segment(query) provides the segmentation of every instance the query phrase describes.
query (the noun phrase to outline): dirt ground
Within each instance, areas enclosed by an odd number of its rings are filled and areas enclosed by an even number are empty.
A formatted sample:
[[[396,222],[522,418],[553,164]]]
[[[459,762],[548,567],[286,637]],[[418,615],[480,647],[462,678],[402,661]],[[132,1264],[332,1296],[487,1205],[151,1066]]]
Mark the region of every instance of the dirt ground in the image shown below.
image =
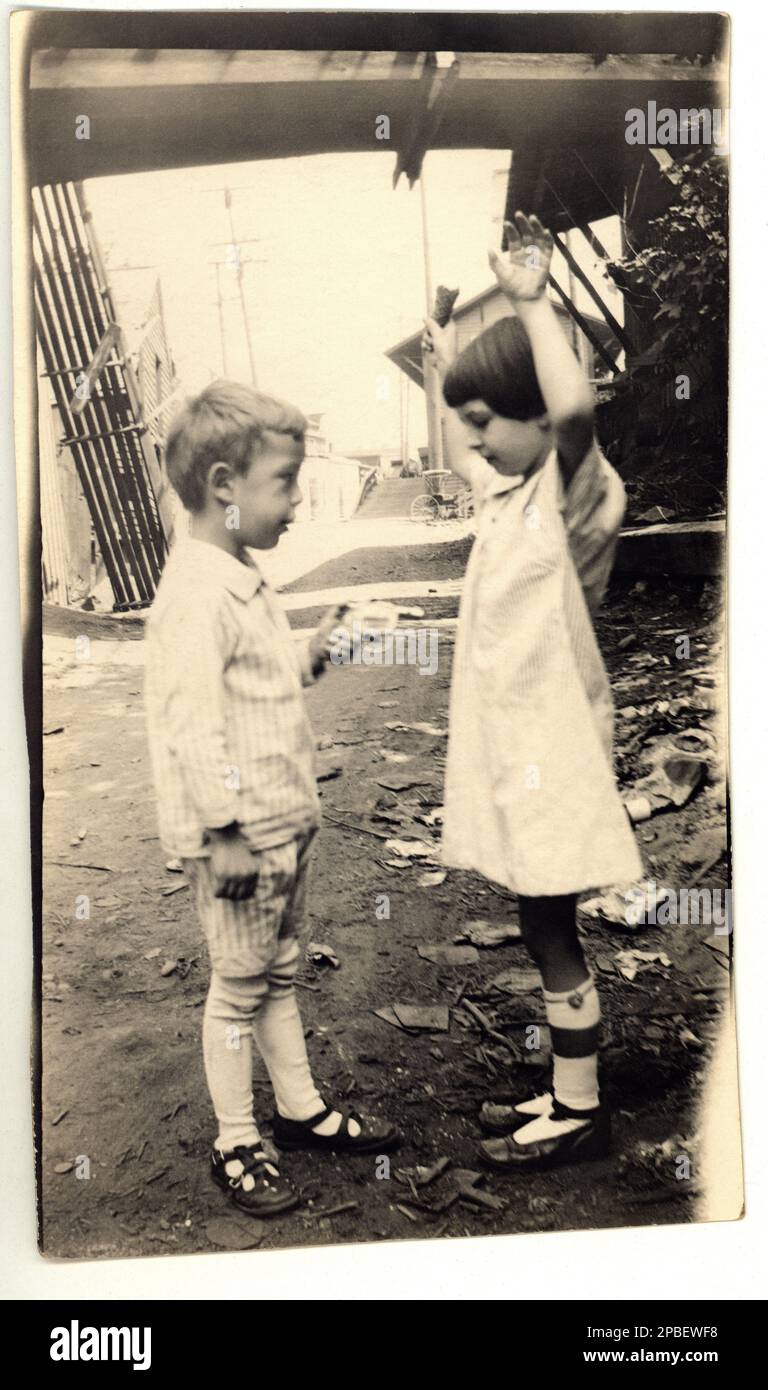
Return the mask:
[[[207,1175],[213,1120],[202,1070],[200,1027],[207,980],[205,951],[183,877],[166,869],[156,830],[138,666],[83,662],[49,671],[45,711],[45,881],[43,983],[43,1109],[40,1134],[44,1252],[56,1258],[116,1257],[212,1250],[683,1222],[695,1218],[697,1111],[708,1058],[728,996],[728,937],[713,938],[712,927],[647,925],[636,930],[582,913],[585,950],[599,981],[604,1019],[603,1083],[614,1112],[614,1152],[601,1162],[519,1180],[490,1174],[474,1186],[463,1170],[479,1173],[477,1111],[483,1099],[519,1094],[544,1076],[546,1041],[541,990],[493,981],[530,964],[519,942],[479,950],[475,961],[438,965],[418,954],[428,943],[450,944],[476,918],[515,925],[515,898],[472,875],[450,872],[442,882],[419,886],[432,858],[437,875],[445,736],[454,632],[440,626],[438,671],[423,677],[414,666],[333,668],[308,697],[320,749],[318,758],[325,822],[317,840],[308,937],[334,948],[340,967],[303,963],[299,993],[312,1062],[324,1096],[386,1115],[402,1128],[404,1145],[388,1166],[372,1157],[286,1156],[281,1165],[303,1196],[300,1209],[278,1220],[258,1223],[235,1211]],[[717,595],[711,586],[661,583],[612,589],[599,620],[599,634],[617,696],[617,767],[625,790],[641,777],[659,740],[702,756],[707,778],[688,804],[636,826],[649,878],[680,887],[727,884],[725,809],[712,671],[717,674]],[[307,592],[332,584],[461,576],[469,547],[462,543],[403,551],[356,550],[289,586]],[[447,1030],[408,1032],[374,1013],[397,1003],[447,1006]],[[629,980],[620,973],[616,954],[630,948],[668,953]],[[426,865],[386,848],[389,836],[427,842]],[[254,1071],[257,1113],[269,1133],[270,1091],[260,1062]],[[674,1161],[682,1151],[694,1156],[691,1180],[677,1182]],[[421,1172],[442,1158],[451,1164],[423,1186]],[[432,733],[386,727],[418,721],[436,726]],[[294,627],[305,624],[307,609],[290,614]],[[689,655],[680,657],[680,635],[690,639]]]

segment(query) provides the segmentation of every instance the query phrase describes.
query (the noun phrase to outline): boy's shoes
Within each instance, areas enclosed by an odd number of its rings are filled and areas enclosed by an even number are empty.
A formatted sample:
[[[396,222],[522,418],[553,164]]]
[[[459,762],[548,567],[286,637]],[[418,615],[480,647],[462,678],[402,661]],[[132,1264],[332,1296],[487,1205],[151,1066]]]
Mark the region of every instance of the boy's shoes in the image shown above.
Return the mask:
[[[240,1209],[253,1216],[262,1217],[279,1214],[295,1208],[299,1203],[299,1197],[270,1161],[260,1143],[249,1146],[237,1146],[234,1150],[225,1152],[215,1147],[211,1155],[211,1177],[216,1184],[231,1195],[233,1201]]]
[[[605,1157],[610,1150],[610,1114],[603,1106],[587,1112],[573,1111],[554,1100],[549,1115],[540,1117],[549,1123],[542,1124],[528,1116],[528,1126],[518,1126],[514,1132],[502,1138],[493,1138],[480,1142],[479,1155],[484,1164],[499,1172],[512,1173],[543,1170],[563,1165],[573,1164]],[[542,1137],[533,1137],[526,1142],[525,1128],[551,1131]]]
[[[314,1133],[315,1128],[334,1113],[335,1107],[326,1106],[321,1112],[306,1121],[297,1121],[284,1118],[276,1112],[273,1118],[273,1134],[275,1146],[284,1151],[309,1150],[322,1150],[350,1154],[385,1153],[397,1148],[400,1142],[400,1135],[394,1126],[365,1119],[355,1112],[346,1113],[339,1111],[342,1117],[337,1131],[331,1135]],[[351,1134],[349,1127],[349,1119],[355,1120],[360,1129],[359,1134]]]
[[[478,1116],[481,1129],[488,1135],[503,1137],[509,1135],[538,1116],[551,1113],[553,1102],[552,1092],[548,1091],[511,1104],[499,1104],[485,1101]]]

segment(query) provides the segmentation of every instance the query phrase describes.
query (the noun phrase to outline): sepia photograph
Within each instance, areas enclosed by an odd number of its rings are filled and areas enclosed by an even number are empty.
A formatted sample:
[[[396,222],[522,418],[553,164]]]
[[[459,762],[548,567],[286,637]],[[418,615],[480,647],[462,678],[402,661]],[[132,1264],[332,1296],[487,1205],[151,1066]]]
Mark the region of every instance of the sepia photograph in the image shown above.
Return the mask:
[[[11,16],[15,414],[35,958],[34,1093],[39,1252],[70,1262],[737,1222],[743,1214],[729,807],[726,587],[729,322],[730,17],[712,12],[444,14],[74,11],[40,8]]]

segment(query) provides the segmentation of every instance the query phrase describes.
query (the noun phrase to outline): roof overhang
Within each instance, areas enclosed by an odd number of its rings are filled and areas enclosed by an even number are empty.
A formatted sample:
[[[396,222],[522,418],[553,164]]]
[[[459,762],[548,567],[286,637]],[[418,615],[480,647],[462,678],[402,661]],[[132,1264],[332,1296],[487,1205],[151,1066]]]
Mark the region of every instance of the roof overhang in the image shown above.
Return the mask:
[[[716,104],[725,73],[719,60],[693,60],[675,53],[636,54],[459,52],[449,55],[451,79],[435,112],[432,103],[438,55],[429,52],[188,48],[45,47],[30,51],[28,123],[30,171],[33,182],[75,180],[147,170],[337,152],[387,152],[399,155],[399,166],[416,178],[425,148],[562,148],[564,133],[584,147],[623,142],[627,110],[648,102],[690,107]],[[76,118],[88,114],[91,138],[75,139]],[[377,137],[379,116],[389,116],[390,140]]]

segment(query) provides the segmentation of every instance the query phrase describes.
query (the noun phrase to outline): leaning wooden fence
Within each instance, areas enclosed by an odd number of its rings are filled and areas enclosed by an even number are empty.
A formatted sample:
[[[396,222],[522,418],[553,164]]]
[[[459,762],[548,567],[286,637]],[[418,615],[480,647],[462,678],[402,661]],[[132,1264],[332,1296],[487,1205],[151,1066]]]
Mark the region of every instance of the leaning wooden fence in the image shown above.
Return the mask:
[[[38,339],[65,435],[58,444],[70,448],[93,523],[94,533],[113,591],[116,611],[145,607],[153,598],[171,540],[172,516],[168,486],[142,411],[136,379],[130,365],[81,185],[61,182],[32,189],[34,273]]]

